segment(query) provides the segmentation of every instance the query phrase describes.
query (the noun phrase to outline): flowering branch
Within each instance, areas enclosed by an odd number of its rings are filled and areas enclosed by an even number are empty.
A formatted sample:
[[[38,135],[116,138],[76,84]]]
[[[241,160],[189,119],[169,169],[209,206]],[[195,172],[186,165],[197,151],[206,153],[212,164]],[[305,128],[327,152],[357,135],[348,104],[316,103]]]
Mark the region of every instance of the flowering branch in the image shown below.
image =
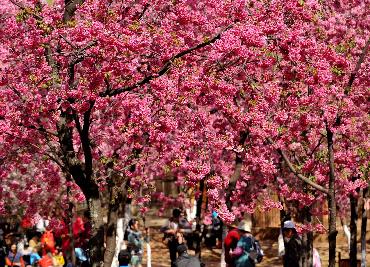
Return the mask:
[[[320,192],[324,193],[328,195],[329,193],[328,189],[324,188],[324,187],[319,185],[303,175],[298,172],[294,167],[292,163],[287,155],[282,149],[278,148],[277,147],[277,152],[280,154],[290,170],[293,174],[307,184],[320,191]],[[270,137],[266,140],[271,144],[273,144],[273,142]]]
[[[366,43],[365,47],[364,47],[362,52],[358,60],[355,68],[353,72],[351,73],[350,78],[348,83],[347,88],[349,88],[352,86],[358,72],[361,66],[361,65],[365,59],[366,56],[368,52],[370,44],[370,38],[369,38]],[[347,92],[348,93],[349,89]]]
[[[213,43],[217,40],[221,38],[222,33],[233,27],[231,26],[233,25],[229,25],[223,29],[213,37],[210,39],[190,48],[179,53],[171,57],[156,74],[152,74],[144,78],[140,81],[132,85],[111,90],[108,89],[100,94],[101,97],[111,96],[115,96],[124,92],[130,91],[148,83],[155,78],[157,78],[165,74],[170,68],[175,60],[187,55],[191,53],[196,50],[200,49],[209,45]]]
[[[325,194],[329,194],[329,191],[325,188],[312,181],[308,178],[299,173],[294,167],[293,165],[284,151],[280,149],[278,149],[278,153],[281,155],[288,167],[294,175],[295,175],[300,179],[314,188]]]

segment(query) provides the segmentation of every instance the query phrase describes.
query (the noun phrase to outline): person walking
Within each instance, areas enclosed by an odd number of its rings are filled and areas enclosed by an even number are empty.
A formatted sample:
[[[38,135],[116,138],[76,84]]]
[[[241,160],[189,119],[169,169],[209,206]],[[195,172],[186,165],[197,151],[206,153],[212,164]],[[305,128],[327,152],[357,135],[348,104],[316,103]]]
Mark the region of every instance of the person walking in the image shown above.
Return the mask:
[[[170,254],[171,266],[171,267],[175,267],[175,262],[177,258],[177,248],[179,244],[178,243],[177,238],[176,238],[178,233],[190,233],[191,231],[191,225],[186,222],[186,219],[181,217],[181,210],[176,208],[172,212],[172,216],[169,220],[167,224],[161,228],[161,232],[165,233],[164,234],[164,238],[163,238],[169,249]]]
[[[215,240],[215,244],[217,248],[221,248],[222,246],[222,240],[223,224],[222,220],[219,217],[217,212],[213,211],[212,214],[212,235],[214,236]]]
[[[143,254],[143,243],[145,237],[146,241],[148,237],[148,233],[147,231],[144,238],[143,238],[142,234],[140,230],[139,220],[135,219],[131,219],[129,222],[128,242],[127,247],[128,251],[130,251],[131,255],[131,267],[141,267],[142,258]]]
[[[240,234],[240,238],[235,249],[233,250],[232,254],[232,258],[234,258],[233,263],[236,267],[255,267],[256,262],[261,262],[263,257],[263,252],[259,245],[258,241],[256,241],[254,237],[251,233],[252,224],[250,220],[249,221],[245,220],[245,221],[240,222],[238,226],[238,230]]]
[[[175,267],[199,267],[202,265],[201,264],[198,258],[193,256],[190,256],[187,251],[188,251],[188,249],[184,242],[185,241],[183,235],[180,233],[178,233],[177,236],[177,241],[179,245],[177,247],[177,252],[179,255],[179,256],[174,263]]]
[[[24,267],[25,265],[21,253],[17,251],[17,246],[16,244],[12,244],[8,255],[6,258],[6,265],[9,267]]]
[[[175,262],[175,267],[199,267],[201,266],[200,262],[198,258],[193,256],[190,256],[187,251],[187,247],[185,244],[181,244],[177,247],[177,251],[179,255],[179,256]]]
[[[285,253],[283,257],[283,266],[286,267],[302,267],[302,241],[297,232],[295,226],[294,222],[290,220],[284,222],[283,229],[284,244],[285,248]]]
[[[241,233],[235,225],[230,225],[229,227],[229,231],[224,240],[225,256],[225,261],[227,265],[227,267],[235,267],[234,260],[234,259],[232,256],[232,252],[237,246],[237,244],[241,236]]]

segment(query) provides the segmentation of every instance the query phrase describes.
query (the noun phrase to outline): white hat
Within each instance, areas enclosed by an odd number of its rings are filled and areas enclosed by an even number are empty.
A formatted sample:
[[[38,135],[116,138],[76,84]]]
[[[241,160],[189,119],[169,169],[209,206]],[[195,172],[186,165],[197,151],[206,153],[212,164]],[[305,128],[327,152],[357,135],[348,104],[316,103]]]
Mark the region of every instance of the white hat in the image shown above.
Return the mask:
[[[283,228],[288,229],[295,229],[295,225],[293,221],[289,220],[287,221],[285,221],[283,227]]]
[[[251,232],[252,224],[253,223],[249,220],[244,220],[240,222],[237,227],[238,229],[243,231],[250,232]]]

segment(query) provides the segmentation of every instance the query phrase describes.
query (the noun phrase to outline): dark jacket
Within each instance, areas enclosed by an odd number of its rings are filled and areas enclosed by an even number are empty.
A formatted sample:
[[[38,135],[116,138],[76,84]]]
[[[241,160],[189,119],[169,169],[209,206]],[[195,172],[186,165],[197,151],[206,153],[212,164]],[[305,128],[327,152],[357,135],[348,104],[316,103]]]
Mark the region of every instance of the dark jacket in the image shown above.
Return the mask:
[[[285,248],[285,253],[283,258],[284,260],[284,267],[301,267],[302,265],[302,242],[300,238],[297,234],[296,234],[292,236],[288,242],[284,242]]]
[[[198,258],[191,256],[190,256],[185,252],[180,255],[176,261],[175,264],[176,267],[201,267],[200,262]]]
[[[0,267],[4,267],[5,266],[6,250],[5,246],[5,242],[2,242],[4,241],[0,239]]]

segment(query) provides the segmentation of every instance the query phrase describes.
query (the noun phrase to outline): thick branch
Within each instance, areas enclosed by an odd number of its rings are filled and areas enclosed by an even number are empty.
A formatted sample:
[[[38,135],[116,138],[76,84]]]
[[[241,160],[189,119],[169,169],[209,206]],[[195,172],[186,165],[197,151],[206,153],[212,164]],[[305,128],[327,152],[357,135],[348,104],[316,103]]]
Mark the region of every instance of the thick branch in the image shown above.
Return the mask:
[[[232,203],[230,199],[233,191],[234,191],[236,184],[239,179],[240,178],[243,165],[243,161],[239,154],[236,155],[235,164],[235,168],[233,173],[230,179],[229,185],[227,189],[226,196],[226,204],[230,209],[232,205]],[[241,133],[240,131],[240,136],[239,145],[243,146],[245,142],[249,135],[249,131],[242,131]]]
[[[78,48],[64,36],[62,34],[58,35],[68,44],[73,48],[76,49]]]
[[[80,134],[81,142],[83,148],[85,160],[85,171],[87,178],[90,178],[92,174],[92,167],[93,163],[92,154],[90,143],[89,131],[90,129],[90,118],[92,110],[94,106],[95,101],[90,101],[90,105],[88,110],[84,113],[84,117],[83,120],[84,122],[82,130]]]
[[[335,173],[334,158],[333,139],[333,133],[329,127],[327,123],[326,124],[327,137],[328,147],[328,151],[329,169],[329,174],[330,180],[332,183],[333,191],[333,195],[335,191],[335,189],[334,191],[335,181]]]
[[[76,128],[79,134],[81,135],[82,131],[82,129],[78,114],[77,115],[76,111],[73,111],[73,117],[75,122]]]
[[[27,126],[26,126],[22,124],[21,124],[18,126],[25,127],[31,129],[37,130],[38,131],[42,133],[48,134],[56,137],[58,136],[57,133],[46,130],[45,128],[40,126],[41,127],[37,127],[33,125]]]
[[[65,0],[65,7],[63,17],[63,21],[66,22],[70,21],[73,17],[75,13],[76,9],[77,11],[77,6],[83,3],[85,1],[83,0]]]
[[[330,192],[325,188],[312,181],[308,178],[299,173],[294,167],[292,163],[289,159],[289,158],[284,151],[279,148],[278,147],[277,152],[280,154],[287,165],[291,172],[304,182],[310,185],[314,188],[318,190],[323,193],[327,194]],[[267,141],[271,144],[273,144],[274,143],[271,138],[267,138]]]
[[[351,73],[349,81],[347,85],[347,87],[348,89],[352,86],[358,72],[361,66],[361,65],[364,61],[369,49],[370,43],[370,38],[369,38],[358,60],[355,68],[353,72]],[[347,90],[346,91],[348,95],[349,90]]]
[[[98,41],[94,40],[86,44],[86,46],[74,52],[69,62],[68,69],[68,75],[69,79],[68,84],[70,89],[74,88],[75,86],[75,82],[74,84],[75,78],[75,67],[76,65],[84,60],[86,55],[85,56],[85,51],[90,48],[96,45]]]
[[[197,45],[181,52],[175,55],[169,59],[157,73],[153,74],[150,75],[144,78],[140,81],[132,85],[115,89],[116,90],[109,90],[109,89],[104,92],[103,92],[99,95],[102,97],[110,96],[108,97],[114,96],[120,94],[124,92],[130,91],[148,83],[155,78],[157,78],[165,74],[170,68],[175,60],[187,55],[193,52],[209,45],[213,43],[217,40],[221,38],[222,33],[223,33],[232,27],[232,25],[229,25],[223,29],[213,37],[212,38]]]
[[[291,162],[285,152],[280,149],[278,149],[278,153],[281,155],[291,172],[304,182],[323,193],[328,194],[329,192],[327,189],[310,180],[310,179],[306,177],[301,174],[296,170]]]

